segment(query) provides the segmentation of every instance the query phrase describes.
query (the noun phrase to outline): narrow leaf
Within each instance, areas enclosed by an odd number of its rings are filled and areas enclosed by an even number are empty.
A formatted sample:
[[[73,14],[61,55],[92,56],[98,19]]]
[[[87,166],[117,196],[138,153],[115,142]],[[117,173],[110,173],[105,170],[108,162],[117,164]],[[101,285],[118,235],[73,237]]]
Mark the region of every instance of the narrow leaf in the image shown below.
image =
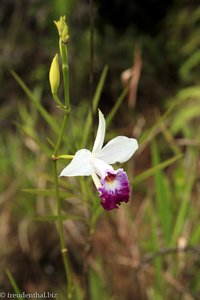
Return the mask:
[[[30,194],[42,196],[55,196],[55,190],[53,189],[23,189],[22,191]],[[61,198],[68,198],[73,196],[73,195],[63,191],[60,191],[59,193]]]
[[[35,218],[36,221],[51,222],[58,221],[58,216],[54,215],[49,215],[45,216],[39,216]],[[62,218],[63,222],[65,220],[80,220],[84,221],[85,219],[83,217],[79,216],[75,216],[67,214],[63,215],[62,214]]]
[[[160,163],[136,176],[131,182],[132,185],[134,186],[143,181],[149,177],[153,175],[159,170],[161,170],[171,165],[175,162],[181,158],[182,158],[183,154],[179,154],[179,155],[173,157],[165,161]]]
[[[17,297],[17,299],[22,300],[23,300],[25,299],[19,296],[22,294],[17,285],[14,279],[14,278],[11,273],[8,269],[6,269],[6,273],[11,284],[15,292],[19,297]]]
[[[59,126],[58,125],[55,121],[53,117],[46,111],[37,99],[36,99],[34,95],[31,91],[18,75],[12,70],[11,69],[11,73],[13,77],[14,77],[17,82],[21,87],[28,97],[32,102],[38,110],[42,116],[46,121],[55,133],[59,134],[60,130]]]
[[[124,89],[120,96],[117,99],[112,109],[108,115],[106,119],[106,123],[107,127],[108,128],[113,119],[119,108],[122,102],[128,93],[128,89],[126,89],[128,88]]]
[[[92,114],[93,112],[95,114],[97,110],[98,105],[102,92],[108,69],[108,68],[109,67],[105,66],[102,73],[99,81],[95,92],[92,101],[92,113],[90,109],[87,115],[83,132],[82,147],[85,147],[87,144],[88,139],[91,128],[92,122]]]
[[[93,113],[96,113],[98,105],[102,92],[106,77],[108,70],[108,66],[105,66],[102,73],[96,89],[92,102]]]

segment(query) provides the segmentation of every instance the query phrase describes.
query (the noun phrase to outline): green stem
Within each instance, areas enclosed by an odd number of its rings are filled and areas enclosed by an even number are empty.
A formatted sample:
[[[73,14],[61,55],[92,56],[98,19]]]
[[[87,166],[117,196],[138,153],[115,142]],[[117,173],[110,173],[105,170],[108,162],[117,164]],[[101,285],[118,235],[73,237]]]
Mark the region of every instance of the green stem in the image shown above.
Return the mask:
[[[68,58],[68,54],[66,45],[62,43],[61,39],[60,39],[59,43],[61,58],[62,56],[62,68],[64,84],[64,92],[65,106],[67,111],[71,110],[70,109],[69,92],[69,75]]]
[[[61,248],[66,277],[67,289],[67,298],[68,300],[72,298],[72,282],[69,265],[68,260],[67,252],[67,248],[65,246],[64,235],[62,215],[61,198],[60,198],[58,178],[57,161],[56,157],[63,139],[67,123],[69,110],[70,107],[69,102],[69,86],[68,65],[67,48],[60,40],[59,43],[60,50],[62,61],[62,65],[64,85],[65,108],[65,113],[62,124],[60,132],[55,148],[54,152],[52,156],[54,169],[54,176],[56,196],[56,206],[58,221],[58,228],[60,240]],[[60,100],[56,98],[56,101]]]
[[[54,99],[54,100],[58,106],[59,107],[63,109],[65,109],[65,107],[59,99],[56,93],[52,93],[52,95]]]
[[[60,240],[61,250],[65,271],[67,287],[67,299],[71,299],[72,297],[72,282],[70,274],[70,270],[68,262],[67,252],[67,248],[65,247],[64,234],[62,217],[61,204],[61,199],[59,194],[58,177],[57,164],[57,160],[55,160],[53,161],[54,173],[54,177],[56,196],[56,207],[58,219],[58,228]]]
[[[65,246],[64,237],[63,224],[62,217],[61,200],[59,192],[58,178],[57,163],[57,159],[53,159],[56,157],[64,135],[67,123],[67,118],[68,112],[65,112],[65,113],[61,129],[60,134],[58,138],[54,152],[52,156],[54,168],[54,178],[56,194],[56,204],[58,220],[58,227],[62,254],[65,271],[66,276],[67,290],[67,299],[71,299],[72,295],[72,283],[71,279],[70,272],[67,255],[67,250]]]
[[[62,141],[65,131],[67,123],[67,118],[68,112],[65,112],[65,114],[63,120],[61,129],[60,134],[57,141],[54,153],[54,156],[56,156]]]

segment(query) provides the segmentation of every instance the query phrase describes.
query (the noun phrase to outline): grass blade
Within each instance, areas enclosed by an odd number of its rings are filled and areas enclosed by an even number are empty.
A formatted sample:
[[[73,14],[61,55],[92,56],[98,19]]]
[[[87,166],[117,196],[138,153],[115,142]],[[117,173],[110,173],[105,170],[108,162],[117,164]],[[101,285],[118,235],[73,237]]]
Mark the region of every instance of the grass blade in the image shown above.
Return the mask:
[[[56,134],[59,134],[60,130],[59,126],[58,125],[55,121],[53,117],[46,111],[37,99],[36,99],[34,95],[31,91],[19,76],[12,70],[11,69],[11,73],[12,75],[23,90],[28,97],[32,102],[38,110],[42,116],[52,129]]]
[[[35,222],[36,221],[51,222],[58,221],[58,216],[56,215],[49,215],[45,216],[39,216],[35,218]],[[85,219],[84,218],[80,216],[76,216],[67,214],[63,214],[62,217],[62,219],[63,221],[68,220],[80,220],[85,221]]]
[[[123,91],[116,101],[115,104],[110,112],[107,116],[106,121],[107,128],[108,128],[113,119],[119,108],[122,102],[126,96],[128,92],[128,88],[124,89]]]
[[[108,70],[108,66],[105,66],[102,73],[96,89],[92,102],[92,105],[93,113],[96,113],[98,105],[102,92],[105,81],[107,74]]]
[[[173,157],[150,168],[146,171],[145,171],[138,175],[131,181],[131,185],[134,186],[143,181],[149,177],[153,175],[160,170],[161,170],[171,165],[175,162],[181,158],[182,158],[183,154],[179,154],[179,155]]]
[[[17,299],[22,300],[23,300],[25,299],[19,296],[22,294],[17,285],[11,273],[8,269],[6,269],[6,273],[9,280],[15,292],[19,297],[17,297]]]
[[[106,77],[108,69],[108,66],[105,66],[102,73],[99,81],[95,92],[92,101],[92,112],[89,109],[87,116],[83,132],[82,147],[85,147],[87,144],[89,134],[91,129],[92,121],[92,113],[94,114],[96,113],[98,105],[102,92]]]
[[[40,196],[55,196],[55,190],[53,189],[23,189],[22,191],[26,193],[27,193]],[[73,195],[63,191],[60,191],[60,197],[64,198],[68,198],[73,196]]]
[[[187,182],[186,180],[185,192],[184,190],[182,194],[183,196],[183,200],[182,198],[181,203],[176,220],[172,234],[170,245],[173,246],[175,246],[177,241],[177,239],[181,233],[182,230],[186,221],[186,217],[188,212],[189,207],[189,203],[193,186],[195,181],[195,169],[196,163],[193,157],[192,162],[190,165],[194,167],[190,169],[190,177],[189,175]]]
[[[161,224],[163,235],[168,245],[171,235],[171,230],[172,220],[171,218],[172,214],[169,196],[168,190],[169,186],[166,186],[165,181],[166,177],[165,179],[163,172],[159,169],[154,175],[156,199],[157,206],[159,219]],[[153,166],[158,165],[158,164],[160,160],[158,149],[156,142],[152,142],[152,156]]]
[[[155,299],[159,300],[164,299],[160,297],[163,296],[163,290],[164,292],[163,285],[163,266],[162,257],[157,256],[157,257],[154,258],[153,262],[155,273],[155,285],[154,283],[155,291],[154,289],[155,295]],[[153,218],[152,222],[151,233],[151,247],[155,253],[156,252],[159,251],[159,242],[157,234],[157,224],[156,215],[153,211],[152,214]]]

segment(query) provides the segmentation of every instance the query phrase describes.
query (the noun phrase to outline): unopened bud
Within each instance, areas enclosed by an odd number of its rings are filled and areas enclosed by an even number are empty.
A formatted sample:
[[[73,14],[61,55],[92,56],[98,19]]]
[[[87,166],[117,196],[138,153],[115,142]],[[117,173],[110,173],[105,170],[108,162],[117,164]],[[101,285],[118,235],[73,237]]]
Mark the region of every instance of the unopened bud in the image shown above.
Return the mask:
[[[49,78],[51,89],[52,94],[56,94],[60,83],[60,73],[59,69],[58,54],[56,54],[52,61],[49,74]]]
[[[55,24],[58,30],[59,35],[61,39],[64,44],[67,43],[68,39],[69,39],[68,28],[68,27],[66,23],[66,19],[64,15],[63,17],[59,17],[61,18],[57,21],[54,21]]]

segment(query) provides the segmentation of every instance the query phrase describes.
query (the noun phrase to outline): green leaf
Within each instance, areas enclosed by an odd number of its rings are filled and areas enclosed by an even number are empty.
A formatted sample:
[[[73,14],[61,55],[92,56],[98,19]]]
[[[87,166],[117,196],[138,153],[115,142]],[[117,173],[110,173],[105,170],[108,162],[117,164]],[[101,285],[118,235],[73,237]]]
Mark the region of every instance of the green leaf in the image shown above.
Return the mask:
[[[51,222],[59,221],[57,220],[59,219],[58,216],[54,215],[48,215],[46,216],[39,216],[35,218],[35,221]],[[75,216],[67,214],[63,214],[65,215],[62,215],[62,219],[63,221],[66,220],[80,220],[85,221],[85,219],[83,217],[79,216]]]
[[[183,154],[179,154],[179,155],[173,157],[165,161],[160,163],[136,176],[131,182],[131,185],[135,186],[139,183],[143,181],[149,177],[153,175],[158,171],[163,169],[171,165],[178,160],[183,157]]]
[[[117,99],[112,109],[108,115],[107,114],[106,122],[107,128],[108,128],[112,121],[120,106],[122,102],[126,96],[128,92],[128,89],[127,88],[123,90],[121,94]]]
[[[103,288],[103,284],[101,279],[97,273],[92,270],[90,270],[89,275],[89,284],[91,299],[100,300],[104,299],[108,299],[105,294],[105,288]]]
[[[157,170],[157,171],[154,175],[156,199],[158,214],[159,218],[162,228],[163,235],[165,239],[167,244],[168,244],[169,241],[171,236],[172,214],[172,210],[171,208],[168,190],[169,186],[166,185],[166,179],[162,171],[163,170]],[[156,142],[152,142],[152,158],[153,164],[154,166],[159,165],[158,164],[160,160],[158,149]]]
[[[196,226],[195,227],[190,238],[190,244],[192,245],[199,244],[200,240],[200,226],[199,224]]]
[[[85,123],[85,125],[83,131],[82,147],[85,147],[87,144],[88,138],[91,130],[92,120],[92,113],[94,114],[96,113],[98,105],[102,92],[108,69],[108,68],[109,67],[105,66],[102,73],[98,84],[93,98],[92,101],[92,111],[89,109]]]
[[[186,80],[190,78],[192,69],[196,68],[194,67],[199,67],[200,63],[200,50],[196,50],[191,56],[190,54],[189,58],[182,64],[179,73],[180,71],[180,77],[181,75],[182,79]]]
[[[11,284],[15,292],[15,294],[19,295],[20,296],[22,293],[19,289],[16,282],[15,282],[14,278],[11,273],[8,269],[6,269],[6,273]],[[17,297],[17,299],[22,300],[24,300],[24,298],[20,297]]]
[[[183,101],[188,99],[188,98],[192,99],[190,98],[195,98],[200,99],[200,87],[198,86],[193,86],[189,87],[186,87],[188,88],[181,89],[181,91],[177,93],[177,98]]]
[[[35,132],[30,128],[17,123],[15,123],[18,128],[20,129],[36,143],[39,147],[47,156],[51,156],[52,153],[51,152],[49,148],[44,144],[35,136]]]
[[[155,256],[153,263],[155,271],[155,281],[154,285],[156,293],[156,295],[155,295],[157,300],[161,300],[161,294],[162,296],[164,291],[163,272],[163,264],[162,257],[158,256]],[[156,215],[153,210],[152,213],[152,218],[151,235],[150,237],[151,247],[155,253],[160,249],[159,241],[157,231],[157,222]]]
[[[98,84],[93,98],[92,103],[93,113],[96,113],[98,105],[102,92],[105,81],[107,74],[108,70],[108,66],[105,66],[102,73]]]
[[[55,196],[56,191],[54,190],[56,189],[24,189],[21,191],[28,193],[41,196]],[[61,198],[65,198],[72,197],[73,195],[63,191],[59,191],[59,194]]]
[[[31,91],[18,75],[12,69],[11,72],[12,75],[21,87],[28,97],[32,102],[38,110],[42,116],[48,124],[57,135],[58,133],[59,135],[60,129],[54,118],[46,111],[37,99],[36,99],[34,95]]]
[[[187,127],[187,122],[188,122],[194,118],[199,116],[200,114],[200,104],[198,103],[193,103],[192,105],[185,107],[178,111],[173,121],[171,128],[172,132],[175,134],[180,130],[182,130],[186,125]]]
[[[191,162],[190,165],[191,167],[190,172],[190,176],[188,176],[185,182],[185,189],[182,194],[183,195],[181,201],[177,215],[175,224],[174,224],[173,228],[173,232],[172,232],[170,245],[174,247],[177,243],[177,238],[180,236],[185,224],[187,215],[189,210],[189,206],[192,190],[195,180],[196,175],[195,171],[196,165],[197,163],[194,154],[191,158]]]

